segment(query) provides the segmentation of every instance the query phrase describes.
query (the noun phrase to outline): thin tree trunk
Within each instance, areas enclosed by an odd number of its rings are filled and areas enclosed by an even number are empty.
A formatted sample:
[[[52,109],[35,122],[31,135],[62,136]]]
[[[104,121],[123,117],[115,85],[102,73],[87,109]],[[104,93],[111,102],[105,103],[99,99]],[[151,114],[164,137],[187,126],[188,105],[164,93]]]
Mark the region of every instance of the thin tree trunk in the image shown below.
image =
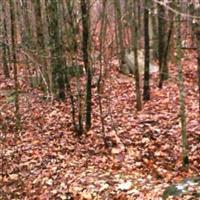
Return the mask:
[[[30,21],[28,5],[26,0],[22,0],[21,2],[22,20],[23,27],[21,29],[21,38],[23,45],[25,49],[33,49],[33,38]],[[31,64],[29,59],[27,55],[24,55],[25,59],[26,72],[28,78],[27,78],[29,82],[31,87],[37,86],[36,85],[35,80],[32,74],[31,70],[32,64]]]
[[[149,17],[148,4],[148,0],[145,0],[144,9],[144,40],[145,50],[144,57],[145,55],[144,68],[144,89],[143,98],[146,102],[147,101],[150,99],[150,89],[149,82],[150,76],[149,72],[150,64],[149,45]]]
[[[89,60],[90,36],[90,31],[89,22],[90,18],[89,11],[89,0],[81,0],[81,6],[82,24],[83,29],[82,32],[82,48],[83,56],[84,66],[86,70],[87,75],[86,92],[86,120],[85,124],[86,130],[89,130],[91,126],[91,120],[92,104],[91,99],[92,101],[92,93],[91,89],[92,77],[91,68]]]
[[[133,23],[131,27],[132,27],[132,44],[134,52],[135,70],[135,76],[136,94],[136,108],[139,112],[142,108],[142,105],[140,89],[140,77],[139,73],[138,58],[138,25],[137,18],[138,14],[137,11],[137,7],[138,1],[134,0],[132,0],[131,4],[132,8],[131,10],[133,14],[132,13],[132,18],[131,22]]]
[[[199,122],[200,120],[200,20],[192,20],[191,24],[192,24],[192,30],[193,34],[196,36],[196,42],[197,50],[196,48],[197,56],[197,69],[198,85],[198,94],[199,92],[198,96],[199,100],[198,98],[199,108]],[[192,15],[196,14],[194,15],[200,16],[199,11],[200,13],[200,9],[195,9],[193,4],[191,4],[190,7],[190,14]],[[199,2],[200,4],[200,1]]]
[[[198,91],[199,95],[198,93],[199,103],[199,121],[200,119],[200,30],[196,33],[197,43],[197,62],[198,66],[197,64],[197,70],[198,84]],[[198,25],[199,27],[200,25],[200,24]]]
[[[158,17],[154,14],[156,13],[152,11],[150,14],[150,18],[151,18],[150,22],[150,26],[152,26],[152,30],[153,34],[152,38],[152,42],[151,45],[152,43],[151,49],[152,47],[152,60],[155,60],[153,59],[157,60],[158,58],[158,19],[157,21]],[[155,4],[157,3],[153,2],[152,3],[152,7],[155,7]]]
[[[74,11],[75,7],[74,2],[69,2],[71,1],[66,0],[67,13],[68,15],[63,17],[67,22],[68,20],[68,26],[65,27],[67,35],[69,49],[70,57],[72,57],[72,65],[77,66],[78,66],[77,58],[78,52],[78,45],[77,40],[78,28],[76,25],[76,18],[74,14]],[[76,125],[76,132],[79,136],[80,135],[82,134],[84,130],[83,125],[83,104],[81,86],[80,75],[80,71],[78,70],[74,73],[76,73],[77,79],[77,87],[78,95],[77,99],[78,103],[78,125]],[[72,99],[73,96],[72,93],[70,98]],[[75,119],[75,116],[72,117]],[[75,108],[73,108],[74,110],[75,112]],[[66,18],[67,16],[67,20]]]
[[[121,11],[120,2],[119,0],[114,0],[115,11],[116,15],[116,20],[118,32],[118,36],[120,52],[120,69],[121,67],[125,62],[124,59],[125,55],[125,51],[123,41],[123,32],[122,17]]]
[[[14,2],[11,0],[9,0],[10,6],[10,10],[11,28],[11,33],[12,51],[12,57],[13,63],[14,75],[15,93],[15,115],[16,121],[15,125],[16,131],[17,133],[20,127],[20,121],[19,104],[19,88],[17,67],[17,63],[16,46],[16,24],[15,7]]]
[[[171,21],[169,23],[169,29],[166,37],[165,38],[163,34],[163,36],[161,40],[163,40],[163,44],[164,45],[160,44],[162,47],[158,49],[162,50],[163,47],[163,51],[162,55],[161,61],[162,60],[161,66],[162,68],[160,73],[159,88],[162,88],[163,82],[163,81],[168,79],[169,75],[168,64],[168,55],[170,50],[171,40],[173,32],[174,24],[174,12],[170,11],[169,11],[169,18]],[[173,9],[174,5],[174,1],[173,0],[170,4],[170,5]],[[164,19],[164,15],[163,13],[163,17]],[[164,28],[166,27],[162,25]],[[166,42],[164,39],[166,38]],[[163,23],[165,23],[164,21]],[[164,30],[163,33],[164,34]],[[161,42],[162,44],[162,41]],[[159,59],[160,61],[160,58]]]
[[[160,78],[160,82],[163,78],[163,80],[167,80],[169,76],[168,63],[168,56],[170,49],[170,43],[172,36],[174,24],[173,20],[173,16],[171,19],[172,21],[170,23],[169,31],[168,31],[166,43],[165,48],[163,59],[163,74],[164,76],[161,80]]]
[[[165,34],[164,35],[165,27],[165,23],[164,19],[165,15],[165,11],[163,5],[160,5],[160,3],[156,4],[158,5],[158,48],[159,64],[159,71],[160,75],[159,88],[162,88],[163,82],[165,78],[165,76],[164,71],[167,71],[165,70],[164,69],[164,63],[163,65],[164,58],[165,42],[165,38],[164,40]]]
[[[5,33],[6,29],[5,26],[6,28],[5,19],[3,22],[4,31],[3,29],[3,36],[4,40],[2,45],[3,47],[2,59],[3,61],[3,70],[5,78],[10,78],[9,68],[8,59],[7,46],[5,38],[6,38],[6,34]]]
[[[182,56],[181,47],[181,26],[180,22],[181,18],[180,15],[177,15],[177,45],[176,43],[177,48],[176,57],[178,69],[178,80],[179,92],[180,110],[181,131],[182,139],[182,151],[183,167],[188,167],[189,163],[188,152],[187,135],[186,130],[186,119],[185,102],[184,85],[182,67],[181,60]],[[177,5],[180,10],[180,2],[178,2]]]
[[[103,0],[102,5],[103,8],[102,13],[101,28],[99,37],[100,43],[100,55],[99,59],[100,63],[100,73],[97,84],[98,98],[99,108],[100,112],[101,126],[104,139],[104,142],[106,146],[105,135],[105,125],[103,113],[102,96],[103,89],[103,85],[102,81],[103,77],[103,72],[102,68],[103,62],[102,63],[103,53],[104,43],[106,31],[107,26],[106,21],[106,16],[107,0]]]
[[[137,12],[138,14],[137,20],[138,22],[138,34],[139,32],[138,37],[140,40],[142,33],[141,35],[142,31],[142,23],[143,19],[142,21],[143,17],[142,13],[141,10],[142,12],[141,0],[138,0]],[[141,49],[141,45],[140,42],[138,47],[140,48],[138,49]]]
[[[45,47],[44,40],[44,36],[42,27],[43,27],[41,12],[41,9],[40,0],[35,0],[34,3],[35,16],[36,20],[36,30],[37,38],[37,42],[40,52],[40,53],[44,53],[41,51],[43,51]]]
[[[3,49],[3,53],[2,57],[3,63],[3,69],[5,78],[10,78],[10,68],[9,70],[10,62],[10,51],[8,43],[9,43],[8,40],[8,30],[7,26],[8,26],[6,22],[6,4],[5,6],[6,2],[4,1],[2,1],[2,21],[3,37],[3,45],[2,43]]]
[[[43,73],[43,77],[44,77],[48,85],[48,86],[47,90],[50,88],[50,83],[48,75],[48,71],[46,59],[44,57],[46,52],[45,49],[45,41],[43,29],[43,25],[41,9],[41,5],[40,0],[35,0],[33,3],[35,16],[36,34],[36,44],[37,54],[40,55],[40,62],[41,62],[43,66],[42,69],[40,66],[40,72]],[[42,87],[43,89],[44,85],[41,84],[42,78],[40,77],[39,83]],[[49,91],[47,91],[47,92],[51,92]]]

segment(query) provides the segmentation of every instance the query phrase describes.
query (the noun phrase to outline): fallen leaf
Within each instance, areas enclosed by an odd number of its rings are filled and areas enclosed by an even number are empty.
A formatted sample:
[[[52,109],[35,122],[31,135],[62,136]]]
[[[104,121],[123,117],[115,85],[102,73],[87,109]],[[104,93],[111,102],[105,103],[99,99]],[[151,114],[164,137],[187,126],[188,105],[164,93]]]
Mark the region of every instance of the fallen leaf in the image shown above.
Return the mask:
[[[125,182],[123,182],[119,184],[118,185],[117,189],[124,191],[125,190],[129,190],[132,186],[132,182],[129,180]]]

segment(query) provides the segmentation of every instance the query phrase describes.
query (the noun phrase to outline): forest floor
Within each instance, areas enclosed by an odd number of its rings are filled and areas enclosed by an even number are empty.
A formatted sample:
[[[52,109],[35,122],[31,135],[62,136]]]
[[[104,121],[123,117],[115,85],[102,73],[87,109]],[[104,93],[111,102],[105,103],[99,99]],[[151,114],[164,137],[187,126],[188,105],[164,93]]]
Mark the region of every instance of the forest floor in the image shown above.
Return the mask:
[[[171,63],[169,71],[170,77],[164,84],[163,89],[158,88],[158,74],[152,74],[151,85],[151,100],[144,104],[141,112],[135,112],[135,94],[134,79],[121,74],[114,67],[109,71],[110,75],[105,81],[102,99],[105,128],[105,134],[102,133],[96,87],[93,91],[93,112],[92,129],[81,137],[75,136],[71,122],[70,103],[68,99],[64,102],[58,101],[48,101],[43,98],[44,94],[39,90],[30,88],[25,81],[20,79],[20,89],[24,92],[20,92],[21,129],[18,135],[14,133],[15,120],[14,115],[14,105],[13,96],[6,94],[13,89],[14,82],[9,79],[5,80],[0,74],[0,112],[1,140],[0,195],[0,199],[39,199],[44,200],[53,199],[100,199],[104,200],[109,199],[157,200],[161,199],[164,189],[172,183],[176,183],[186,178],[200,176],[200,133],[198,99],[198,92],[195,55],[186,52],[183,62],[184,72],[184,79],[187,114],[187,131],[189,147],[189,154],[190,164],[188,169],[182,168],[181,137],[179,110],[179,100],[177,67]],[[103,140],[105,136],[110,142],[110,147],[106,148]],[[179,199],[199,199],[183,196]]]

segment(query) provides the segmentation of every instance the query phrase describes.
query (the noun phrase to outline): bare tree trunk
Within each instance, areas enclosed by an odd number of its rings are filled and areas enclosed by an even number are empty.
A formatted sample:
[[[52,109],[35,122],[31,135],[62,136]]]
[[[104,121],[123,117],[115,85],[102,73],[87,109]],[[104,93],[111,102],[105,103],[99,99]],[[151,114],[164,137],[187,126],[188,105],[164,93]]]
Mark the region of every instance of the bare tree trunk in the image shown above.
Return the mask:
[[[10,55],[8,43],[8,35],[7,31],[6,14],[5,1],[3,1],[2,4],[3,4],[2,7],[2,22],[3,42],[2,46],[3,46],[2,58],[3,62],[3,70],[5,78],[9,78],[10,76],[10,72],[9,65]]]
[[[163,83],[165,75],[164,77],[164,67],[163,62],[164,58],[165,42],[165,38],[164,40],[165,34],[164,35],[165,27],[165,23],[164,19],[165,15],[165,11],[163,5],[160,5],[160,3],[156,4],[158,5],[158,48],[159,64],[159,71],[160,75],[159,88],[162,88]]]
[[[173,31],[174,23],[174,13],[171,11],[169,11],[169,19],[170,19],[168,27],[168,33],[166,29],[165,23],[166,25],[165,15],[165,11],[163,6],[158,3],[158,12],[159,30],[159,49],[158,47],[159,61],[160,77],[159,84],[159,88],[162,88],[163,82],[163,81],[168,79],[169,75],[168,66],[168,56],[170,48],[170,43]],[[173,9],[174,5],[174,1],[173,0],[170,4],[170,5]],[[167,33],[165,36],[165,32],[167,32]]]
[[[82,48],[83,56],[84,66],[86,70],[87,75],[86,92],[86,123],[85,121],[86,130],[89,130],[91,126],[91,120],[92,104],[91,99],[92,101],[92,93],[91,89],[92,77],[91,68],[89,60],[90,36],[90,21],[89,23],[90,17],[89,13],[90,1],[88,0],[81,0],[81,5],[82,23],[82,28],[83,26],[82,35]]]
[[[103,9],[102,11],[101,28],[99,37],[100,43],[100,54],[99,58],[100,64],[100,71],[98,81],[97,83],[98,99],[100,114],[101,122],[101,126],[104,139],[104,142],[106,146],[105,131],[105,125],[103,113],[102,97],[103,89],[103,72],[102,68],[103,62],[102,63],[103,57],[103,53],[104,43],[106,32],[107,25],[106,22],[106,16],[107,0],[103,0],[102,5]]]
[[[125,62],[124,59],[125,55],[125,51],[123,41],[123,32],[122,17],[121,11],[120,2],[119,0],[114,0],[114,3],[116,15],[116,18],[117,22],[116,20],[117,25],[118,35],[120,54],[120,69]]]
[[[144,9],[144,38],[145,50],[144,57],[145,55],[144,68],[144,89],[143,98],[146,102],[147,101],[150,99],[150,88],[149,84],[150,74],[149,69],[150,71],[150,63],[149,46],[149,17],[148,4],[148,0],[145,0]]]
[[[59,30],[58,16],[59,16],[58,12],[57,1],[53,1],[49,0],[47,3],[48,22],[49,32],[49,42],[51,54],[51,58],[52,76],[53,81],[52,79],[53,86],[52,90],[54,94],[56,93],[60,99],[64,100],[65,98],[65,88],[63,70],[64,72],[64,67],[65,63],[63,59],[63,46],[61,42],[61,38]],[[58,89],[58,95],[57,92],[56,92]]]
[[[18,80],[17,63],[16,46],[16,24],[15,7],[14,2],[11,0],[9,0],[10,6],[10,10],[11,28],[11,33],[12,51],[12,56],[13,64],[14,74],[15,92],[15,112],[16,124],[15,122],[16,131],[18,131],[20,127],[20,121],[19,104],[19,85]]]
[[[33,44],[32,37],[33,37],[31,31],[31,25],[29,19],[29,11],[28,7],[27,2],[26,0],[22,0],[20,5],[21,7],[22,22],[21,33],[21,40],[23,44],[23,49],[24,47],[25,51],[28,50],[29,50],[33,48]],[[36,80],[33,79],[36,78],[32,76],[31,69],[31,65],[30,60],[29,60],[27,55],[24,55],[26,75],[27,75],[27,79],[29,82],[31,87],[34,87]]]
[[[198,93],[199,103],[199,121],[200,119],[200,20],[194,19],[196,20],[192,20],[192,30],[194,34],[196,37],[196,42],[197,50],[196,48],[197,54],[197,69],[198,85],[198,91],[199,95]],[[192,15],[196,14],[194,15],[200,16],[199,11],[200,13],[200,9],[195,9],[193,4],[191,4],[190,7],[190,14]],[[199,2],[200,4],[200,1]]]
[[[167,80],[169,76],[168,63],[168,57],[171,45],[171,40],[173,32],[174,24],[173,20],[174,20],[172,15],[170,25],[169,24],[169,29],[167,35],[165,48],[163,58],[163,76],[160,80],[160,82],[163,80]],[[160,83],[160,87],[162,87],[162,83]]]
[[[156,15],[154,10],[156,6],[156,4],[153,0],[152,3],[151,7],[154,7],[151,9],[153,9],[151,13],[150,14],[150,26],[152,26],[152,36],[151,40],[152,39],[151,43],[152,53],[152,60],[154,59],[158,59],[158,19],[157,21],[158,17]]]
[[[138,1],[136,0],[132,0],[131,5],[132,9],[131,10],[133,14],[132,13],[132,18],[131,22],[133,23],[131,27],[132,27],[132,44],[134,52],[135,70],[135,75],[136,93],[136,108],[139,112],[142,108],[142,105],[140,89],[140,78],[138,62],[138,39],[139,41],[138,34],[138,23],[137,18],[138,14],[137,11]]]
[[[49,87],[50,89],[50,83],[48,75],[48,69],[46,59],[44,58],[46,54],[45,45],[45,40],[43,28],[43,22],[42,17],[41,4],[40,0],[37,0],[33,1],[33,3],[35,16],[36,34],[36,47],[37,53],[39,56],[39,60],[43,67],[40,67],[40,73],[42,73],[45,80],[48,85],[47,91]],[[39,83],[44,89],[44,85],[40,82],[42,81],[41,75],[39,78]],[[49,91],[48,91],[46,92],[51,92]]]
[[[181,131],[182,139],[182,151],[183,167],[188,167],[189,163],[188,152],[187,135],[186,130],[186,119],[185,102],[184,85],[182,67],[181,60],[182,56],[181,47],[181,26],[180,22],[181,18],[180,15],[177,15],[177,46],[177,50],[176,57],[178,69],[178,78],[179,92],[180,110]],[[180,11],[180,2],[179,3],[178,1],[177,6]]]
[[[67,60],[67,63],[71,63],[72,63],[72,67],[74,67],[78,66],[77,58],[78,52],[78,41],[77,43],[78,28],[76,22],[76,16],[74,12],[75,10],[75,2],[66,0],[66,7],[64,3],[63,1],[63,10],[65,6],[66,8],[67,14],[66,16],[63,11],[63,15],[64,20],[68,22],[65,27],[65,31],[67,39],[68,50],[67,53],[69,53],[71,60]],[[71,104],[72,108],[72,116],[73,124],[75,131],[77,135],[81,135],[82,134],[84,130],[83,125],[83,103],[81,87],[80,75],[80,71],[79,70],[75,71],[77,78],[77,90],[78,94],[77,98],[78,106],[77,110],[78,114],[78,122],[76,122],[76,118],[75,114],[76,114],[75,102],[73,94],[71,93],[71,89],[69,77],[69,72],[68,68],[69,68],[68,64],[66,66],[66,81],[67,91],[70,97]]]
[[[99,57],[100,67],[99,77],[97,83],[98,101],[99,105],[100,117],[101,121],[101,125],[102,133],[104,138],[103,138],[105,146],[107,145],[106,138],[105,127],[105,123],[103,110],[102,99],[104,86],[104,82],[103,77],[104,79],[103,72],[103,67],[105,59],[103,51],[105,47],[105,42],[106,36],[105,38],[107,27],[107,15],[106,10],[107,12],[107,6],[108,2],[107,0],[103,0],[102,4],[101,21],[101,27],[99,35],[99,42],[100,40],[99,49],[100,53]]]
[[[3,21],[3,30],[4,28],[3,32],[3,36],[4,40],[2,45],[3,47],[2,57],[3,63],[3,70],[5,78],[9,78],[10,76],[9,70],[8,57],[7,49],[6,36],[6,24],[4,19]]]
[[[199,121],[200,119],[200,30],[197,32],[196,31],[197,45],[197,61],[198,65],[197,66],[197,70],[198,84],[198,91],[199,95],[198,93],[199,99]],[[200,28],[200,24],[197,26],[199,26],[199,30]]]

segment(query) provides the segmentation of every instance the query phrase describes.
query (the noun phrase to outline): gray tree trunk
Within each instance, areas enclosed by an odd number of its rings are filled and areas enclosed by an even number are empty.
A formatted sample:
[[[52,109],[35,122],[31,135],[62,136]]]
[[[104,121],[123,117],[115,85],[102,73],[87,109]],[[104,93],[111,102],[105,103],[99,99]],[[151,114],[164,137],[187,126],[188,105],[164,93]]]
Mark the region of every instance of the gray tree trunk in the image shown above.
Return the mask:
[[[182,67],[181,60],[182,56],[181,47],[181,19],[180,15],[177,15],[177,26],[176,24],[177,31],[176,29],[177,35],[177,45],[176,43],[177,48],[176,57],[178,69],[178,80],[179,92],[180,110],[181,131],[182,139],[182,151],[183,167],[188,167],[189,163],[188,152],[187,135],[186,130],[186,117],[185,102],[184,85]],[[177,3],[178,10],[180,10],[180,2]]]
[[[19,87],[18,78],[17,63],[16,46],[16,30],[17,32],[16,25],[16,14],[14,2],[11,0],[9,0],[10,7],[10,11],[11,29],[11,33],[12,51],[12,57],[14,73],[14,77],[15,91],[15,115],[16,121],[15,125],[16,131],[17,133],[20,128],[20,121],[19,104]]]

